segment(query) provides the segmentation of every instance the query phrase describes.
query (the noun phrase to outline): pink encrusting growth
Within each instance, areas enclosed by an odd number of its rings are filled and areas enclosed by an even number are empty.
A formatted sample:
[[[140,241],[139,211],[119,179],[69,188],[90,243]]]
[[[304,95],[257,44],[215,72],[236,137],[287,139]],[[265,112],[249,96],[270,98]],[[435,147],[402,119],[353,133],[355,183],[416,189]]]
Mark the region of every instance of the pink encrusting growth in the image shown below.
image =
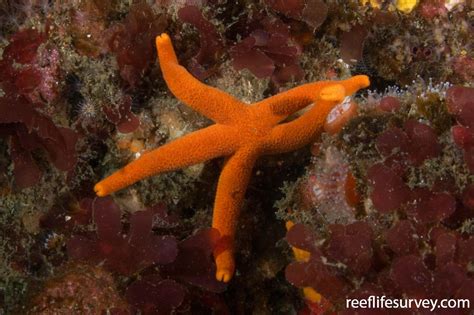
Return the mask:
[[[401,105],[400,101],[395,97],[391,96],[386,96],[381,99],[378,105],[378,109],[379,107],[382,111],[391,112],[397,111],[400,107]]]
[[[57,49],[46,44],[48,37],[46,33],[41,33],[32,29],[25,29],[14,34],[10,39],[10,43],[3,52],[3,58],[0,62],[0,86],[5,95],[0,97],[0,136],[8,139],[11,150],[11,155],[14,165],[15,184],[19,188],[29,187],[39,182],[43,173],[33,157],[32,153],[39,149],[46,153],[51,163],[58,169],[62,171],[71,171],[77,162],[76,145],[78,136],[76,132],[68,128],[57,126],[50,117],[39,110],[47,103],[54,100],[58,95],[59,62]]]
[[[3,53],[3,58],[0,62],[0,84],[6,95],[21,95],[27,98],[31,102],[35,104],[53,101],[58,96],[59,76],[59,54],[58,50],[55,46],[47,44],[48,34],[39,32],[33,29],[26,29],[16,33],[10,38],[10,43],[5,49]]]
[[[319,214],[329,222],[350,222],[354,220],[355,216],[355,211],[353,202],[356,192],[354,191],[355,187],[347,184],[348,177],[350,173],[349,167],[342,154],[337,148],[331,146],[325,150],[322,158],[315,161],[304,180],[298,186],[298,191],[301,197],[302,202],[298,211],[311,211],[311,209],[317,208]]]

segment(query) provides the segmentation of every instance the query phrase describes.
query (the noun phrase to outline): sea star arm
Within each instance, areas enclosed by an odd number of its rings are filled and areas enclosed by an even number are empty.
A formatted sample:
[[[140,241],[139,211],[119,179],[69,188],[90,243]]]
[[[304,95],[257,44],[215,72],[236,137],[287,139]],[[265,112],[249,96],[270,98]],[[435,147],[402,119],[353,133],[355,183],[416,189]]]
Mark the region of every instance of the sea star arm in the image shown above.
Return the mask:
[[[267,140],[267,153],[272,154],[292,151],[300,148],[311,141],[315,136],[321,132],[323,126],[327,116],[333,108],[347,96],[354,92],[355,86],[364,87],[368,85],[363,75],[359,77],[354,77],[348,80],[342,81],[325,86],[318,91],[317,100],[314,107],[300,117],[290,122],[276,126],[271,132]]]
[[[156,46],[161,69],[168,87],[175,96],[190,107],[216,122],[225,124],[231,122],[233,119],[238,118],[241,113],[247,109],[246,105],[230,95],[210,86],[204,84],[190,74],[183,66],[179,65],[175,52],[170,39],[166,33],[156,37]]]
[[[345,87],[347,95],[351,95],[361,88],[369,85],[369,80],[367,76],[363,75],[358,75],[342,81],[323,81],[311,83],[308,83],[273,96],[263,101],[256,104],[256,106],[261,106],[268,116],[272,116],[272,121],[276,123],[280,122],[290,115],[304,108],[317,100],[321,91],[326,87],[336,84],[341,84]]]
[[[305,146],[321,132],[326,118],[332,108],[340,102],[328,101],[319,101],[312,109],[298,118],[290,122],[276,126],[271,132],[266,142],[266,154],[275,154],[293,151]]]
[[[139,159],[133,161],[121,169],[96,184],[94,188],[98,196],[105,196],[128,186],[144,178],[164,172],[175,170],[205,161],[216,157],[229,155],[233,153],[237,146],[227,134],[226,126],[218,125],[214,125],[197,131],[184,136],[142,155]]]
[[[267,141],[268,151],[271,154],[287,152],[299,149],[312,140],[315,136],[321,132],[327,116],[334,107],[346,97],[346,91],[343,85],[338,83],[334,83],[331,85],[327,85],[318,91],[317,99],[315,106],[301,116],[294,120],[287,123],[276,126],[271,132]]]
[[[314,102],[319,90],[330,82],[316,82],[314,83],[309,83],[278,94],[268,98],[256,104],[256,106],[260,106],[264,107],[268,114],[274,117],[276,123],[284,119],[290,115],[304,108]]]
[[[257,155],[255,151],[248,149],[241,149],[228,159],[224,166],[218,183],[214,208],[212,226],[220,232],[221,238],[217,246],[214,251],[214,255],[217,269],[216,274],[217,281],[229,282],[232,277],[235,269],[234,252],[234,243],[237,224],[241,206]]]

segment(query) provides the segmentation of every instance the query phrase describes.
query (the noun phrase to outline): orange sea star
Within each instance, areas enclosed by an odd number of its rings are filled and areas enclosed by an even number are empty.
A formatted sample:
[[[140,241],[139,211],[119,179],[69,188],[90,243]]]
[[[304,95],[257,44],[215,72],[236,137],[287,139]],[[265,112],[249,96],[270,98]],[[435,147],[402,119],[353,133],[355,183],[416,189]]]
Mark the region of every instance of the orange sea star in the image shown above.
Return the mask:
[[[215,200],[212,226],[220,232],[221,238],[214,253],[217,268],[216,277],[219,281],[228,282],[233,275],[235,269],[234,254],[234,239],[240,209],[255,161],[261,155],[276,154],[295,150],[309,143],[321,130],[327,116],[331,109],[349,95],[369,85],[368,76],[356,76],[344,81],[324,81],[306,84],[276,95],[251,105],[246,104],[219,90],[201,83],[179,64],[170,39],[166,33],[156,37],[156,43],[160,65],[165,80],[172,93],[183,102],[217,123],[182,137],[145,154],[118,171],[96,184],[94,188],[98,196],[104,196],[128,186],[140,180],[153,175],[182,168],[218,157],[226,156],[227,160],[223,168],[218,182]],[[291,114],[313,103],[316,103],[314,107],[295,120],[279,124]]]

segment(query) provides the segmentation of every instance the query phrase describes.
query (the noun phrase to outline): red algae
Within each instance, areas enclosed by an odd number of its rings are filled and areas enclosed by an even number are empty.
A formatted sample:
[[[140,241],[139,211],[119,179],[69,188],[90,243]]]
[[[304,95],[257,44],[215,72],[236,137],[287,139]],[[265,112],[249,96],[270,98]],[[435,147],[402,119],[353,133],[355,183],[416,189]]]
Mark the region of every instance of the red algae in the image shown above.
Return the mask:
[[[51,46],[45,46],[40,50],[40,46],[45,45],[48,35],[32,29],[27,29],[16,33],[10,38],[10,42],[3,54],[3,58],[0,62],[0,86],[5,94],[0,99],[0,125],[10,130],[4,135],[10,138],[16,183],[18,189],[30,187],[38,183],[42,175],[42,171],[37,165],[31,153],[39,148],[46,152],[51,163],[61,171],[71,171],[77,162],[76,145],[79,135],[71,129],[57,126],[50,117],[37,110],[47,102],[53,101],[58,95],[56,82],[59,70],[59,57],[57,49]]]
[[[451,128],[451,131],[454,142],[460,147],[464,149],[468,149],[470,147],[474,145],[474,132],[468,127],[464,127],[460,125],[456,125]]]
[[[357,222],[345,226],[341,225],[332,225],[329,227],[330,235],[326,250],[327,257],[333,260],[341,262],[347,265],[348,270],[358,276],[365,274],[371,267],[373,255],[372,244],[373,233],[371,228],[367,223],[361,222]]]
[[[254,48],[259,41],[256,40],[260,38],[260,42],[266,42],[266,40],[262,40],[262,38],[267,38],[268,34],[263,32],[255,32],[235,46],[231,52],[233,59],[233,65],[235,69],[240,70],[244,68],[248,69],[255,75],[260,78],[268,77],[272,75],[275,70],[275,66],[273,60],[260,50]]]
[[[297,63],[298,57],[301,53],[301,48],[291,41],[291,36],[287,26],[279,19],[266,17],[259,22],[260,27],[257,28],[230,49],[230,53],[233,63],[234,69],[239,70],[246,68],[259,78],[271,77],[275,83],[280,84],[285,80],[292,77],[297,81],[302,79],[303,74],[300,67]]]
[[[343,224],[330,224],[321,213],[320,207],[313,208],[304,218],[310,215],[312,220],[305,224],[295,224],[296,232],[287,231],[287,241],[294,248],[303,249],[311,253],[306,261],[298,261],[290,264],[286,270],[286,279],[297,287],[305,288],[305,296],[309,299],[307,285],[311,287],[336,306],[331,309],[344,308],[341,298],[366,298],[371,295],[400,296],[411,298],[457,298],[461,296],[472,297],[467,291],[472,282],[469,264],[473,247],[471,222],[474,217],[472,197],[472,180],[467,172],[472,171],[473,142],[471,133],[468,91],[463,87],[447,87],[446,99],[440,94],[438,103],[430,104],[437,98],[423,95],[409,101],[397,96],[386,96],[372,100],[375,105],[366,113],[349,122],[348,127],[336,134],[337,139],[330,137],[318,145],[317,156],[322,154],[340,140],[346,145],[351,173],[362,194],[360,203],[354,203],[358,212],[356,221]],[[313,195],[320,200],[324,192],[321,175],[328,167],[320,165],[316,178],[309,177],[318,193]],[[321,279],[335,284],[341,295],[335,295],[321,283]],[[306,212],[306,200],[292,205],[292,209],[299,207]],[[459,308],[454,311],[458,314],[468,314],[469,310]],[[360,135],[355,144],[351,142],[354,131]],[[430,106],[436,106],[442,112],[434,115]],[[312,248],[305,243],[304,239],[311,240]],[[340,314],[351,314],[350,310],[342,310]],[[419,112],[412,107],[415,102],[419,107]],[[331,183],[336,186],[337,178],[333,177]],[[305,176],[313,175],[308,171]]]
[[[449,88],[446,95],[448,110],[453,114],[460,124],[466,127],[474,128],[474,106],[473,102],[474,96],[474,88],[463,87],[459,86],[454,86]]]
[[[215,266],[212,259],[212,251],[215,247],[219,238],[219,234],[217,230],[211,228],[198,231],[197,233],[180,242],[178,246],[178,255],[174,263],[163,267],[162,270],[163,274],[188,283],[195,286],[205,289],[211,292],[222,292],[226,288],[226,284],[215,280]],[[194,264],[188,264],[191,260]]]
[[[295,224],[287,233],[286,238],[287,242],[293,247],[301,249],[310,252],[313,257],[318,255],[319,251],[316,246],[317,239],[314,236],[310,229],[306,226],[302,224]]]
[[[32,29],[28,29],[15,33],[10,39],[10,43],[5,49],[3,53],[3,58],[2,63],[14,62],[22,64],[28,64],[32,63],[36,60],[37,56],[37,51],[40,45],[45,41],[47,37],[45,33],[41,33],[36,30]]]
[[[398,222],[388,230],[385,234],[386,241],[391,250],[399,256],[418,253],[417,234],[409,220],[403,220]]]
[[[32,186],[38,183],[42,175],[41,171],[34,161],[32,157],[30,152],[22,148],[17,137],[12,137],[10,143],[11,152],[11,157],[14,164],[14,169],[15,183],[17,187],[21,189]]]
[[[343,33],[341,37],[341,48],[340,46],[341,53],[341,57],[346,63],[350,64],[354,64],[362,60],[363,49],[364,47],[364,42],[368,34],[368,30],[364,26],[360,25],[355,25],[348,31]]]
[[[361,199],[361,197],[358,192],[356,182],[352,172],[348,172],[345,183],[344,187],[346,200],[349,205],[354,207],[355,206],[360,203]]]
[[[161,279],[154,275],[148,275],[132,283],[127,289],[126,295],[127,299],[132,305],[146,314],[170,314],[184,302],[185,292],[183,287],[175,281],[168,279]]]
[[[132,100],[130,96],[124,96],[120,104],[116,108],[112,106],[108,107],[104,107],[103,110],[108,120],[116,125],[118,131],[122,133],[130,133],[136,130],[139,126],[140,122],[137,116],[133,113],[131,111]]]
[[[377,149],[381,155],[387,157],[392,155],[392,154],[396,155],[406,153],[409,141],[407,134],[401,129],[396,127],[394,127],[385,131],[377,137],[375,145]]]
[[[410,190],[399,176],[389,168],[381,164],[376,164],[369,169],[368,174],[369,183],[373,189],[371,195],[371,199],[376,209],[381,212],[387,213],[399,209],[402,205],[408,201],[410,197]]]
[[[216,229],[207,229],[200,231],[179,243],[178,248],[178,254],[173,263],[159,267],[158,273],[146,274],[140,279],[133,282],[127,289],[126,295],[128,302],[143,313],[169,313],[176,309],[182,309],[187,310],[196,304],[214,310],[229,311],[216,294],[225,291],[226,284],[215,280],[215,267],[212,261],[212,251],[219,237]]]
[[[200,37],[200,45],[198,53],[193,58],[190,64],[191,72],[197,77],[202,80],[208,78],[212,73],[211,67],[216,64],[217,60],[223,54],[223,44],[214,25],[205,18],[197,6],[187,5],[178,10],[178,16],[181,21],[192,24],[199,31]]]
[[[463,195],[462,201],[465,206],[471,210],[474,210],[474,184],[471,184],[464,190]]]
[[[3,56],[3,60],[0,61],[0,86],[7,95],[23,95],[36,105],[45,101],[53,101],[58,95],[57,85],[58,85],[57,79],[59,75],[59,54],[56,47],[49,45],[44,46],[40,50],[40,46],[45,44],[48,38],[46,33],[40,33],[35,30],[29,29],[17,33],[12,36],[10,43],[5,49]],[[12,66],[16,63],[17,67]]]
[[[291,263],[286,267],[285,274],[286,279],[292,284],[298,287],[304,287],[308,286],[318,288],[318,291],[325,297],[332,301],[340,301],[345,295],[347,291],[347,283],[343,280],[334,275],[332,268],[325,265],[319,260],[315,259],[308,262],[295,262]]]
[[[174,237],[166,235],[162,236],[153,235],[152,229],[152,219],[155,214],[155,208],[151,208],[144,211],[135,212],[130,219],[130,228],[128,233],[122,233],[121,214],[120,208],[115,204],[111,198],[101,198],[94,201],[93,210],[94,221],[97,227],[97,234],[89,237],[80,235],[75,236],[69,240],[67,246],[69,255],[72,259],[89,261],[98,263],[104,260],[104,266],[108,269],[125,275],[129,275],[153,264],[167,264],[173,262],[176,258],[178,252],[177,243]]]
[[[10,126],[10,131],[8,135],[15,139],[11,142],[14,147],[15,173],[19,176],[18,180],[21,188],[32,186],[38,182],[39,178],[39,167],[30,166],[35,163],[31,156],[31,152],[38,149],[42,149],[46,152],[51,163],[60,170],[65,171],[69,171],[73,169],[77,161],[76,149],[75,147],[78,140],[78,135],[71,129],[56,126],[51,119],[35,110],[31,103],[24,97],[15,98],[11,97],[4,97],[0,99],[0,125]]]
[[[456,251],[457,239],[455,235],[450,233],[443,233],[436,238],[435,250],[436,262],[436,266],[444,266],[453,261],[454,261],[455,251]]]
[[[447,218],[455,212],[456,206],[456,201],[453,195],[448,193],[432,193],[430,200],[426,202],[425,210],[417,209],[417,213],[421,221],[430,221],[434,222],[443,220]]]
[[[474,127],[474,104],[472,100],[474,96],[474,88],[463,87],[459,86],[454,86],[449,88],[446,94],[447,103],[447,107],[450,113],[453,114],[459,124],[452,127],[451,131],[454,142],[463,149],[464,161],[472,175],[474,172],[474,155],[473,134],[472,130]]]
[[[111,52],[116,55],[118,65],[122,79],[129,84],[132,88],[138,85],[144,73],[149,70],[154,63],[156,56],[154,44],[154,40],[157,34],[161,34],[167,26],[167,20],[165,16],[155,14],[150,6],[145,3],[137,3],[132,5],[128,14],[122,23],[118,23],[110,27],[107,31],[109,35],[108,45]]]
[[[265,2],[273,9],[291,18],[302,21],[306,23],[311,27],[312,31],[316,30],[325,20],[327,16],[328,12],[328,7],[324,1],[320,0],[311,0],[307,1],[299,0],[284,1],[280,0],[266,0]]]
[[[421,165],[425,160],[430,158],[437,157],[439,154],[441,149],[437,139],[438,138],[432,127],[417,121],[413,120],[409,120],[404,124],[404,129],[410,141],[407,149],[410,162],[417,166]]]
[[[426,298],[431,289],[431,283],[432,275],[423,262],[420,257],[413,255],[408,255],[396,259],[391,270],[391,276],[395,283],[401,290],[404,293],[417,298]],[[410,269],[410,273],[406,271]]]

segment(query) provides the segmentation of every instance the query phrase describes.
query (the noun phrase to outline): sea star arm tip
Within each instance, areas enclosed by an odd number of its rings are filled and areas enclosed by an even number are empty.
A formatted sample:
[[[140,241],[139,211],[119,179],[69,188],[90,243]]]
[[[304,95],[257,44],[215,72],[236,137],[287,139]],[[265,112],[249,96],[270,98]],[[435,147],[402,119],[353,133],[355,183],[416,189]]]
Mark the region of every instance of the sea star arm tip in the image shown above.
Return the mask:
[[[170,38],[167,34],[164,33],[156,37],[156,45],[158,57],[163,75],[169,89],[180,100],[190,107],[216,122],[226,124],[236,119],[246,110],[246,106],[241,102],[230,95],[213,87],[204,84],[191,74],[182,66],[179,63]]]
[[[345,97],[353,94],[359,90],[367,87],[370,85],[370,81],[367,75],[358,75],[350,78],[346,80],[336,82],[327,86],[323,87],[319,93],[319,99],[325,101],[335,101],[339,102],[343,101]]]
[[[230,281],[232,277],[233,273],[233,270],[232,272],[229,270],[220,270],[216,272],[216,277],[217,281],[220,281],[226,283]]]
[[[360,85],[360,88],[368,88],[366,87],[370,86],[370,80],[368,76],[364,75],[360,75],[353,77],[357,79],[355,80],[358,81]]]
[[[94,190],[95,192],[98,197],[103,197],[107,195],[107,194],[103,186],[99,183],[94,186]]]
[[[250,179],[254,163],[258,156],[258,152],[253,149],[245,148],[238,151],[227,160],[219,177],[213,214],[213,219],[212,226],[220,232],[221,237],[213,253],[215,258],[216,266],[216,279],[220,281],[227,282],[232,278],[235,269],[234,250],[234,243],[240,209],[242,203],[244,199],[247,186]]]
[[[235,150],[236,145],[235,141],[231,141],[225,127],[221,125],[212,125],[208,127],[194,132],[175,140],[144,154],[139,158],[131,162],[124,167],[107,177],[95,185],[94,189],[98,196],[104,196],[129,186],[142,179],[165,172],[171,171],[206,161],[221,156],[226,156],[232,154]]]
[[[170,37],[165,33],[162,34],[156,37],[155,43],[156,43],[157,52],[160,62],[165,61],[165,63],[174,64],[178,64],[178,62],[177,57],[172,44]]]
[[[341,84],[343,84],[346,90],[347,96],[354,94],[356,92],[361,89],[366,88],[370,86],[370,80],[368,76],[364,75],[357,75],[345,80],[341,81]]]
[[[156,41],[157,47],[162,42],[166,41],[170,41],[169,35],[167,33],[163,33],[159,35],[156,37]]]

